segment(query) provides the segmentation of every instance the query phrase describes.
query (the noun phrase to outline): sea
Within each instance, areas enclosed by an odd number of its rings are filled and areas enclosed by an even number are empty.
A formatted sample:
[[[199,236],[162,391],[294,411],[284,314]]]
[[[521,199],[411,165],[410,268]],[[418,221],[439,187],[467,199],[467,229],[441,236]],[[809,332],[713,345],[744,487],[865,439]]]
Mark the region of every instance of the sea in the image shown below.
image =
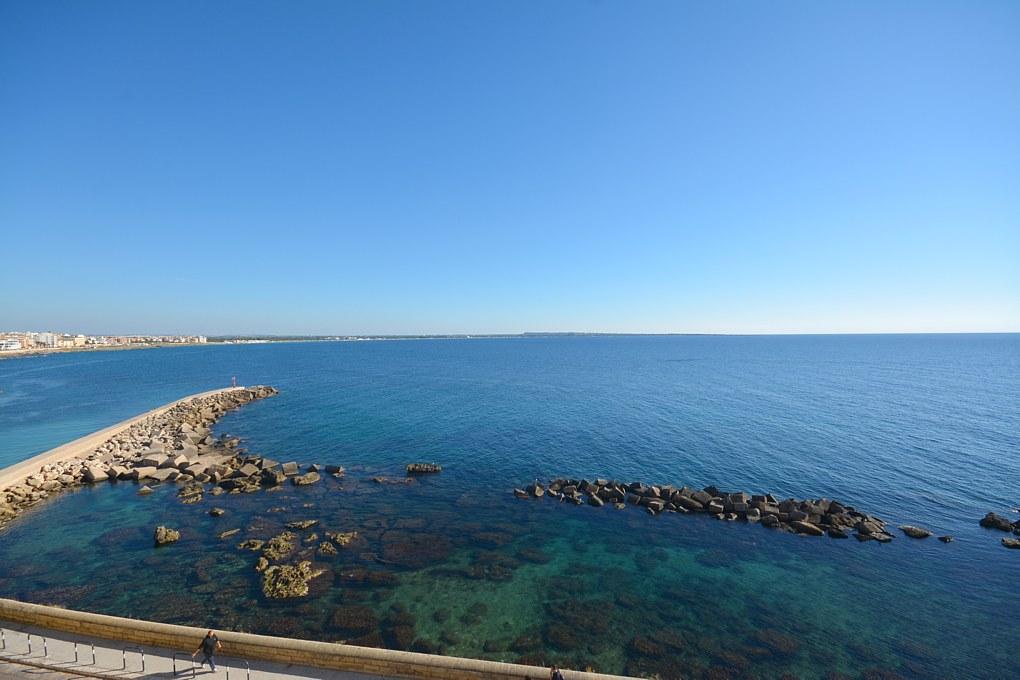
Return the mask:
[[[185,395],[237,383],[273,385],[280,395],[244,406],[219,420],[214,433],[238,436],[246,450],[280,461],[343,465],[347,474],[309,486],[180,502],[172,483],[142,497],[134,483],[106,483],[54,496],[0,531],[0,597],[179,624],[659,678],[1020,678],[1020,551],[1001,546],[1003,534],[977,524],[989,510],[1020,520],[1020,334],[955,335],[701,336],[572,336],[218,345],[50,355],[0,361],[0,466],[6,466]],[[889,544],[807,537],[706,517],[515,498],[513,488],[561,476],[682,485],[800,498],[832,498],[887,520],[898,536]],[[288,521],[318,519],[319,525],[299,533],[301,553],[323,572],[304,599],[265,599],[254,552],[237,548],[241,540],[277,535]],[[314,551],[326,532],[358,532],[358,538],[333,558]],[[151,534],[161,524],[181,529],[180,542],[156,549]],[[406,463],[438,462],[444,471],[405,482]],[[919,525],[954,541],[907,538],[895,526]]]

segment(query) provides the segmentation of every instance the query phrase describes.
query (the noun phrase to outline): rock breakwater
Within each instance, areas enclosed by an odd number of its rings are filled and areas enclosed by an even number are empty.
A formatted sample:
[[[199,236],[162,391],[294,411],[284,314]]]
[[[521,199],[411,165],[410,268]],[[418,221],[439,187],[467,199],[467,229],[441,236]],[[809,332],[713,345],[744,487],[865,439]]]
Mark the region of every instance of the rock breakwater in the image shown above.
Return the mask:
[[[771,494],[751,494],[742,491],[724,492],[712,485],[701,489],[601,479],[583,480],[559,478],[544,485],[537,480],[524,488],[514,488],[514,494],[521,499],[541,499],[546,497],[562,502],[599,507],[610,505],[618,509],[634,506],[643,508],[650,515],[701,513],[723,520],[759,523],[764,527],[808,536],[846,538],[852,535],[860,541],[890,542],[893,537],[884,520],[835,500],[825,499],[779,499]],[[927,530],[910,525],[906,535],[918,538],[931,535]]]
[[[87,453],[64,460],[47,463],[20,481],[0,490],[0,528],[28,508],[61,491],[99,482],[123,480],[162,482],[209,482],[228,471],[219,469],[223,461],[234,457],[240,440],[224,437],[216,438],[211,433],[211,426],[224,414],[252,401],[276,395],[279,391],[267,385],[223,391],[185,400],[158,414],[144,419],[111,436]]]

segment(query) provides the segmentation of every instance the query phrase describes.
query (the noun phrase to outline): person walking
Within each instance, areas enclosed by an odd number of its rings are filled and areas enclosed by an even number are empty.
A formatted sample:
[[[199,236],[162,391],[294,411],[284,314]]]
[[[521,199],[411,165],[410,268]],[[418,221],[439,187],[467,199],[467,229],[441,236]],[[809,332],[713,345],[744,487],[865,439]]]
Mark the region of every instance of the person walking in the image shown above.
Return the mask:
[[[564,676],[560,670],[557,666],[553,665],[550,670],[550,680],[564,680]]]
[[[197,649],[191,655],[193,659],[197,655],[200,650],[203,654],[203,659],[200,666],[205,664],[208,661],[212,671],[216,671],[214,656],[216,652],[222,650],[222,645],[213,631],[209,630]]]

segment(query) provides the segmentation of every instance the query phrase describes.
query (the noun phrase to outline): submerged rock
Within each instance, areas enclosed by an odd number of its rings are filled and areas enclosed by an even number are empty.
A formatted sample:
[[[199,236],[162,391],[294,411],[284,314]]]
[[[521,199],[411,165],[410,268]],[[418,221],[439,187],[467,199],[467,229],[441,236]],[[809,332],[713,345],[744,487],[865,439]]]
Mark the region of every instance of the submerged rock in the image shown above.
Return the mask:
[[[336,608],[329,619],[329,626],[335,631],[343,635],[358,636],[377,630],[379,626],[379,621],[374,611],[369,607],[361,605],[347,605]]]
[[[310,561],[305,560],[293,565],[274,565],[267,568],[263,571],[262,586],[263,593],[267,598],[276,599],[303,597],[309,593],[309,581],[325,572],[321,569],[313,569]]]
[[[932,532],[916,526],[910,525],[903,525],[899,527],[902,532],[909,537],[919,539],[927,538],[932,536]]]
[[[358,534],[357,530],[352,532],[326,532],[326,537],[340,547],[346,547],[358,538]]]
[[[1020,549],[1020,539],[1006,538],[1002,538],[1001,542],[1004,547],[1012,549]]]
[[[288,530],[268,540],[262,550],[265,557],[270,560],[279,560],[287,556],[295,549],[295,542],[296,536]]]
[[[164,545],[178,541],[180,538],[180,531],[166,527],[161,525],[156,528],[154,532],[154,540],[156,545],[159,546]]]
[[[309,528],[318,524],[320,520],[314,519],[310,519],[308,520],[304,520],[289,522],[285,525],[287,528],[297,530],[303,530]]]
[[[292,483],[296,486],[301,486],[310,485],[320,481],[321,478],[318,472],[311,471],[301,475],[292,477]]]
[[[949,543],[953,541],[954,540],[952,536],[948,535],[946,535],[938,537],[938,540],[944,543]]]

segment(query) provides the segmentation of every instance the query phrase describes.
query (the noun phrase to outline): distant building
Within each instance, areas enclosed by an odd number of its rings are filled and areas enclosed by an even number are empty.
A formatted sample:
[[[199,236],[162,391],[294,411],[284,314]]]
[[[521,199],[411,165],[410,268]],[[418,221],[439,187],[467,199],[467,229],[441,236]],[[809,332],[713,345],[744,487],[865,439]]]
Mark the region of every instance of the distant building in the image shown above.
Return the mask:
[[[16,339],[6,339],[4,340],[0,340],[0,351],[11,351],[18,350],[22,349],[22,345],[20,340]]]

